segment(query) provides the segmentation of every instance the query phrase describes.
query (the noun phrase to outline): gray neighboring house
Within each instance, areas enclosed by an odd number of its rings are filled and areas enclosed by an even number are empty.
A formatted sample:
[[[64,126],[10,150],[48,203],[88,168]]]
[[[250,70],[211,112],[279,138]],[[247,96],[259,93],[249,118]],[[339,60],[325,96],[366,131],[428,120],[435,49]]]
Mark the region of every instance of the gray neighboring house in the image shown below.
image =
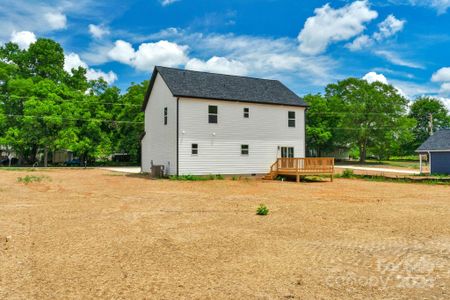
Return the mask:
[[[431,174],[450,174],[450,129],[442,129],[431,136],[415,151],[421,154],[428,154],[429,157],[430,171]],[[421,162],[422,165],[422,159]]]

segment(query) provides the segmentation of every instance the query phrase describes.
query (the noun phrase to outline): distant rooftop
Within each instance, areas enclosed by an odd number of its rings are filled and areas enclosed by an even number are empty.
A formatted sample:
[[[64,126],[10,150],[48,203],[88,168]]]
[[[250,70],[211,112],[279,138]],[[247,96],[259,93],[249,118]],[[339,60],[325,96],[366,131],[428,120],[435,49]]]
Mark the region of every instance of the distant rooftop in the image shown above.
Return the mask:
[[[177,69],[157,66],[155,69],[147,92],[144,109],[146,105],[157,73],[160,74],[168,86],[174,97],[200,98],[231,101],[237,101],[258,103],[295,106],[306,107],[307,105],[302,98],[297,95],[278,80],[272,80],[247,77],[211,73]]]
[[[425,151],[433,151],[446,150],[450,150],[450,129],[441,129],[428,138],[416,151],[418,152]]]

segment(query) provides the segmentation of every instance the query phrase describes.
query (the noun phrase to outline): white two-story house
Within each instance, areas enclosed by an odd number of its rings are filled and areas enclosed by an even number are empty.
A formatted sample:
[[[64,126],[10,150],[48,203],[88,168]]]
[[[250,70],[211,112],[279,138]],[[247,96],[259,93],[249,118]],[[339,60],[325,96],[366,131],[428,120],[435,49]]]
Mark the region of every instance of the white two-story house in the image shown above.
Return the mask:
[[[305,157],[305,115],[306,103],[279,81],[237,76],[225,75],[161,67],[156,67],[153,72],[143,106],[145,114],[145,132],[142,138],[142,171],[149,172],[152,165],[164,165],[166,175],[250,174],[265,174],[278,157]]]

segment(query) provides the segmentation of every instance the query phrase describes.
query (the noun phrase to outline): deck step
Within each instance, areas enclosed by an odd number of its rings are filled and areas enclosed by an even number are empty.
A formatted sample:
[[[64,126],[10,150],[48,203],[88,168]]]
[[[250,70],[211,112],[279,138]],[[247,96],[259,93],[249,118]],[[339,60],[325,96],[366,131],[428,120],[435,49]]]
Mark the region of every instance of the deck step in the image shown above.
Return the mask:
[[[277,177],[273,175],[275,174],[270,174],[270,173],[266,175],[263,177],[263,180],[274,180],[275,177]]]

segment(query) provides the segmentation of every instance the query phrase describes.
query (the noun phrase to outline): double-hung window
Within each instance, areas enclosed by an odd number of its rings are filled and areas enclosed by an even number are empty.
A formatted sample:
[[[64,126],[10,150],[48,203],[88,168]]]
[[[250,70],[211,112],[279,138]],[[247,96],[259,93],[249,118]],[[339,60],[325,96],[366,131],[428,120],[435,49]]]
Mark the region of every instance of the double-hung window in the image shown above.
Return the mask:
[[[241,155],[249,155],[249,145],[241,145]]]
[[[245,118],[249,118],[249,108],[244,108],[243,111],[243,117]]]
[[[218,122],[218,107],[214,105],[209,105],[208,108],[208,122],[212,124],[217,124]]]
[[[191,147],[191,154],[194,155],[198,155],[198,144],[192,144]]]
[[[296,115],[295,111],[289,111],[288,114],[288,127],[296,127]]]

